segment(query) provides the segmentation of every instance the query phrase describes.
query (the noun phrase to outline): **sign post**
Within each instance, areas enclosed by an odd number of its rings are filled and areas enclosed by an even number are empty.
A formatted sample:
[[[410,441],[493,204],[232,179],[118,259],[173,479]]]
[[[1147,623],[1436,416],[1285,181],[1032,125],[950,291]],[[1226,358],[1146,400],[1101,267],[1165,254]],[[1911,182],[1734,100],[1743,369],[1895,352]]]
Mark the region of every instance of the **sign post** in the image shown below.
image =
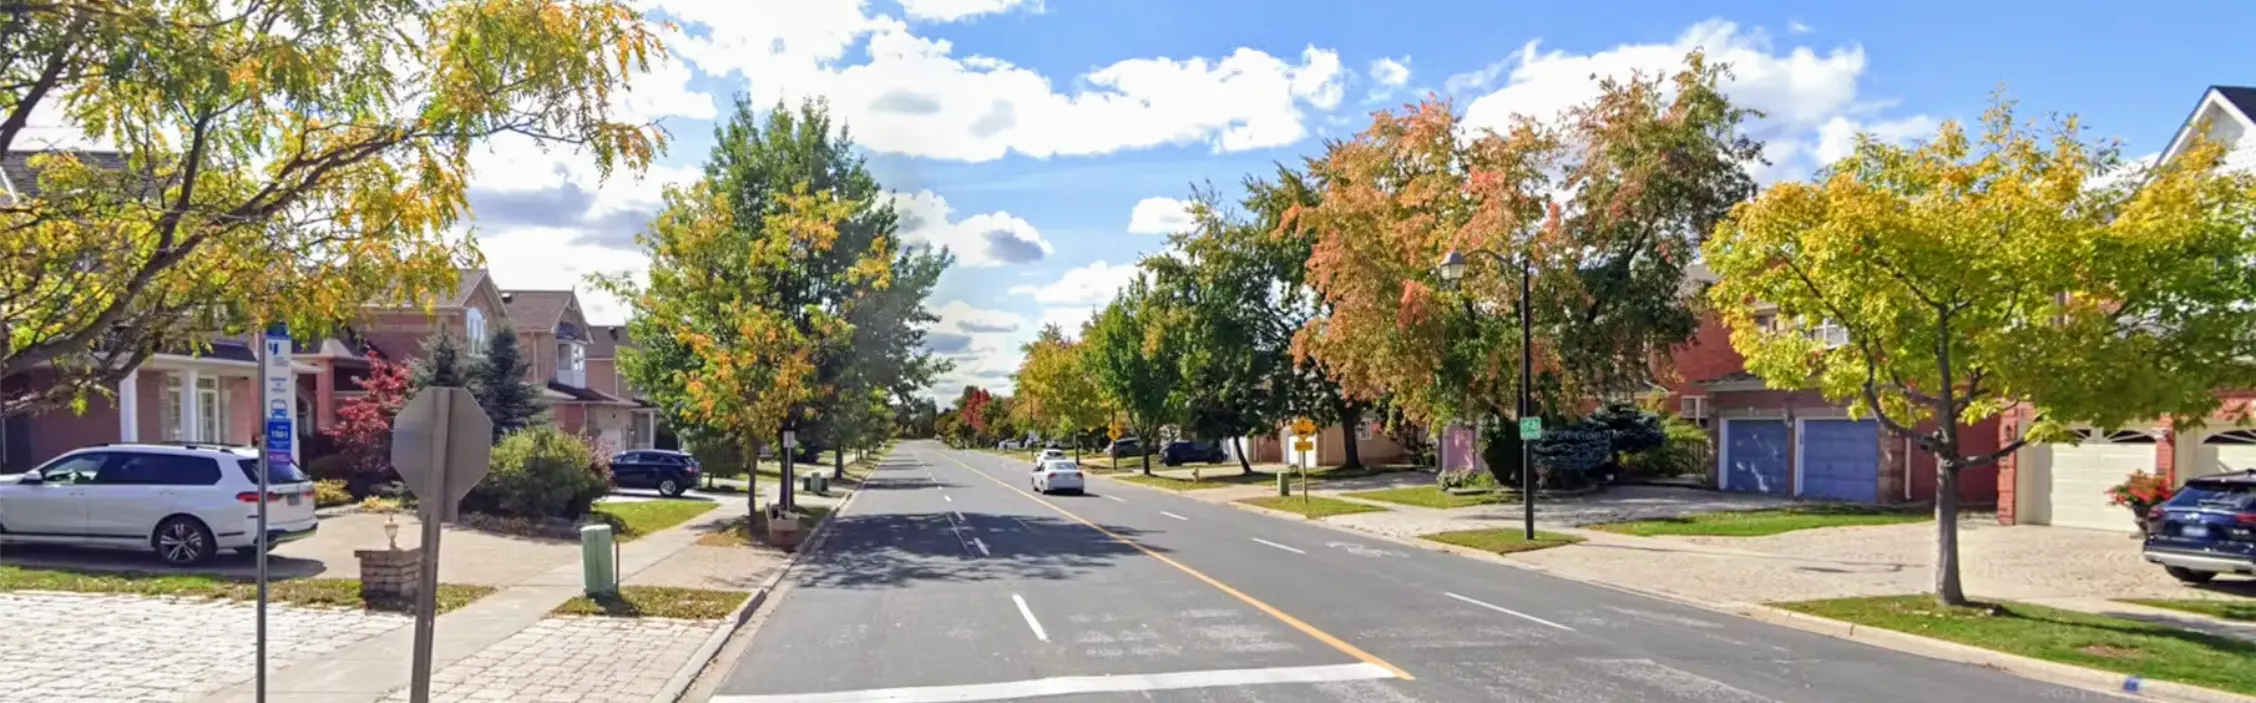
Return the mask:
[[[428,703],[442,522],[456,519],[459,501],[487,474],[492,446],[492,423],[468,390],[456,387],[427,387],[413,396],[394,418],[392,463],[418,501],[422,534],[410,694],[411,703]]]
[[[1301,482],[1300,493],[1305,505],[1309,500],[1308,477],[1308,464],[1313,462],[1306,455],[1315,450],[1315,444],[1310,438],[1316,435],[1318,429],[1313,421],[1306,417],[1300,417],[1295,420],[1292,427],[1296,440],[1293,445],[1298,460],[1292,463],[1299,465]]]
[[[294,438],[295,381],[291,361],[292,342],[285,324],[276,323],[266,330],[261,348],[260,408],[264,408],[264,423],[256,485],[260,499],[257,505],[255,533],[256,629],[255,642],[256,674],[255,689],[258,700],[265,701],[268,630],[269,579],[270,575],[268,554],[269,504],[272,499],[271,480],[278,470],[293,467],[295,455]]]

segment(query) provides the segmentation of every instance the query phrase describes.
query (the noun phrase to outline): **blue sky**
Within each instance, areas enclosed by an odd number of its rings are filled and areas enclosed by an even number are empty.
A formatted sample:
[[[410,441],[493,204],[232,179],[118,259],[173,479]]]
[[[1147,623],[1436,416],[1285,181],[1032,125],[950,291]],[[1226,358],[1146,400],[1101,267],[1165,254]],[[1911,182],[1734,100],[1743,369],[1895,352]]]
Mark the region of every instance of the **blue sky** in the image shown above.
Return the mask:
[[[763,105],[810,96],[829,99],[912,224],[907,238],[951,246],[961,258],[929,303],[944,316],[933,338],[959,365],[934,393],[949,397],[965,383],[1004,388],[1022,343],[1045,321],[1071,323],[1123,283],[1135,259],[1162,249],[1171,204],[1199,181],[1231,188],[1244,176],[1321,150],[1322,139],[1348,137],[1376,110],[1434,92],[1450,97],[1471,124],[1499,124],[1511,112],[1547,115],[1594,92],[1589,74],[1668,69],[1695,45],[1736,67],[1732,96],[1771,115],[1756,127],[1774,163],[1758,172],[1766,182],[1804,177],[1861,130],[1894,140],[1927,134],[1938,120],[1974,118],[2001,82],[2030,112],[2078,112],[2095,135],[2123,138],[2133,155],[2158,151],[2209,84],[2256,84],[2256,57],[2243,28],[2256,25],[2256,4],[2201,2],[2168,11],[2132,11],[2129,5],[1900,1],[1867,9],[1859,3],[1711,2],[1515,3],[1463,0],[1429,2],[1106,0],[644,0],[645,9],[678,25],[671,64],[637,78],[621,109],[666,124],[675,138],[669,153],[643,177],[598,178],[582,158],[500,142],[481,164],[474,190],[482,246],[505,288],[571,287],[588,272],[631,271],[642,264],[630,241],[665,185],[689,179],[709,148],[713,121],[741,93]],[[623,320],[624,308],[581,289],[596,322]]]

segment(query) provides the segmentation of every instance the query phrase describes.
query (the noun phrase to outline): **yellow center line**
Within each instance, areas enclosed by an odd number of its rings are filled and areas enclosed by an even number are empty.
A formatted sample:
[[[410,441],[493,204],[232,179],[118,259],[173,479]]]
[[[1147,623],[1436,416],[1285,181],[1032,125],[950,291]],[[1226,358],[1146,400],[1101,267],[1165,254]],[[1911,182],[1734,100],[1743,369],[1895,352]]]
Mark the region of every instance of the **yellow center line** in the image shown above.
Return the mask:
[[[987,474],[949,454],[948,459],[979,476],[1043,505],[1063,516],[1097,531],[1116,542],[1127,545],[1228,595],[1325,644],[1360,661],[1383,668],[1402,680],[1415,679],[1408,672],[1208,575],[1128,538],[1106,529],[1049,501]]]

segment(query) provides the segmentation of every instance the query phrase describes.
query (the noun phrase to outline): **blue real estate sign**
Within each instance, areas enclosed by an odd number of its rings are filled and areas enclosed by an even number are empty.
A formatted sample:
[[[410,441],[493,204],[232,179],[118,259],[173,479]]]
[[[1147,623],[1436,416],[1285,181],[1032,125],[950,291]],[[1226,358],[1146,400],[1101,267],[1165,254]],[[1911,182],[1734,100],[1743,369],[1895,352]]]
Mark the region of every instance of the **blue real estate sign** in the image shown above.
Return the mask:
[[[286,327],[278,324],[268,329],[264,342],[262,376],[267,404],[265,415],[263,450],[271,466],[286,467],[294,464],[294,413],[295,385],[291,362],[292,343]]]

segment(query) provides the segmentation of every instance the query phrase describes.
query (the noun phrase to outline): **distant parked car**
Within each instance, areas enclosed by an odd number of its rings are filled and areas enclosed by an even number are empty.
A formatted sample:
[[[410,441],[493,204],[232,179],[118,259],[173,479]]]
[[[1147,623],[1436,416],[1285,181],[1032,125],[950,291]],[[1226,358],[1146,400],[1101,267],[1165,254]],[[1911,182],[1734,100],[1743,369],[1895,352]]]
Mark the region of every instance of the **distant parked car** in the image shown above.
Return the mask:
[[[1110,456],[1114,458],[1141,456],[1149,452],[1143,446],[1137,438],[1130,437],[1117,440],[1110,445],[1107,451]]]
[[[1035,467],[1031,483],[1032,489],[1040,493],[1047,494],[1063,491],[1079,494],[1085,491],[1085,480],[1080,471],[1080,467],[1070,459],[1044,460]]]
[[[669,497],[679,496],[695,486],[701,472],[701,466],[694,457],[684,452],[652,449],[622,452],[613,456],[610,461],[614,485],[623,488],[644,488],[655,489],[662,495]]]
[[[203,563],[223,549],[246,553],[313,535],[317,528],[313,482],[291,465],[276,466],[267,471],[268,487],[263,497],[257,487],[260,463],[253,448],[210,444],[136,444],[117,443],[72,450],[24,474],[0,477],[0,543],[38,543],[154,551],[168,565],[187,566]],[[257,505],[267,505],[268,523],[264,536],[256,531]]]
[[[2222,572],[2256,576],[2256,468],[2234,473],[2193,478],[2167,501],[2153,508],[2149,516],[2151,525],[2143,547],[2143,557],[2149,562],[2161,565],[2169,575],[2185,583],[2206,583]]]
[[[1201,441],[1178,441],[1169,443],[1163,447],[1159,454],[1159,459],[1162,464],[1168,466],[1177,466],[1187,463],[1221,463],[1228,459],[1227,454],[1218,443]]]

